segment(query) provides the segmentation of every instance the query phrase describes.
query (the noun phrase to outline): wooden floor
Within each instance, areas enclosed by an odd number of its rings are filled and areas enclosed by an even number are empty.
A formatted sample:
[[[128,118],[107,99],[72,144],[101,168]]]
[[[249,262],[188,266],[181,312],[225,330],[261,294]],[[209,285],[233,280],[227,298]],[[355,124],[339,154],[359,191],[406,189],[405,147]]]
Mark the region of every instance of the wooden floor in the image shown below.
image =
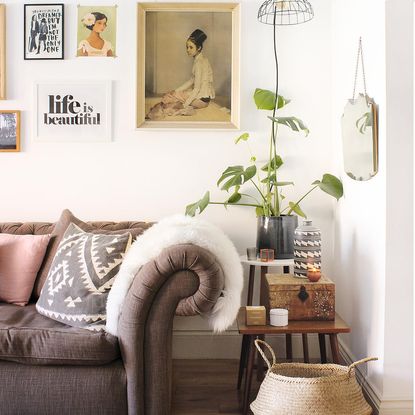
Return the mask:
[[[236,386],[238,369],[238,360],[174,360],[173,366],[172,415],[202,415],[225,414],[240,414],[241,410],[242,392],[236,390]],[[254,376],[251,389],[252,393],[252,400],[254,400],[259,387],[259,385]]]
[[[242,390],[237,392],[236,387],[239,360],[173,360],[173,369],[172,408],[172,415],[205,415],[228,414],[241,414]],[[254,400],[259,389],[260,384],[254,374],[252,381],[250,403]],[[374,410],[373,415],[377,415],[377,411]]]

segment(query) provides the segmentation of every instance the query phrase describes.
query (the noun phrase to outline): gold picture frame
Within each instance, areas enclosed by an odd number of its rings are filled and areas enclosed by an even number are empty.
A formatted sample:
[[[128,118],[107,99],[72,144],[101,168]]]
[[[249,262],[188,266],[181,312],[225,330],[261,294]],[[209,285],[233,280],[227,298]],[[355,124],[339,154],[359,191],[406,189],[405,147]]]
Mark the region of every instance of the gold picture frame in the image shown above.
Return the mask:
[[[6,21],[6,8],[5,4],[0,4],[0,100],[6,99],[6,62],[5,64],[6,56],[6,33],[5,29]]]
[[[137,3],[137,84],[136,107],[136,128],[160,129],[238,129],[240,118],[240,77],[239,73],[240,17],[240,3]],[[188,46],[189,40],[196,52],[189,53]]]
[[[0,110],[0,152],[20,152],[20,110]],[[12,113],[15,116],[11,116]]]

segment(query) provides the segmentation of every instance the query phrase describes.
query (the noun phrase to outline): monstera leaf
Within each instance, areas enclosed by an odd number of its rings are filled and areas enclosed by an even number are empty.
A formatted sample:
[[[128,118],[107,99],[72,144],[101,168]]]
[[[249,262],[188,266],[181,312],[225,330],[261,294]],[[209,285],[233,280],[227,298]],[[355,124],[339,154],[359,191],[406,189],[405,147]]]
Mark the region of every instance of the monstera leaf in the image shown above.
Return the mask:
[[[338,200],[343,196],[343,186],[340,180],[336,177],[330,174],[324,174],[322,179],[321,181],[317,180],[312,183],[312,185],[316,185],[322,190],[328,194],[334,197]]]
[[[254,100],[256,105],[258,109],[267,110],[274,110],[275,106],[275,93],[271,91],[257,88],[254,93]],[[282,96],[278,95],[277,109],[281,108],[288,104],[291,100],[286,99]]]

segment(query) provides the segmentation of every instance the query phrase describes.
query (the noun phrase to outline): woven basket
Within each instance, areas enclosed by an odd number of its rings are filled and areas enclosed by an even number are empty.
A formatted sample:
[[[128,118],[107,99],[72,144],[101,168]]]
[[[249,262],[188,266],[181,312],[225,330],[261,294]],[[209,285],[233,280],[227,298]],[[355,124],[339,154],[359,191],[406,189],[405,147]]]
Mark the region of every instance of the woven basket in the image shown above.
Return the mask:
[[[368,358],[358,361],[347,367],[334,364],[314,364],[290,363],[276,364],[275,354],[272,349],[265,341],[255,340],[255,344],[268,366],[268,371],[258,393],[256,400],[251,403],[250,407],[254,415],[302,415],[306,414],[325,415],[372,415],[372,410],[364,398],[361,389],[356,380],[354,367],[358,364],[372,360],[377,360],[377,358]],[[271,353],[273,361],[272,367],[259,344],[264,344]]]

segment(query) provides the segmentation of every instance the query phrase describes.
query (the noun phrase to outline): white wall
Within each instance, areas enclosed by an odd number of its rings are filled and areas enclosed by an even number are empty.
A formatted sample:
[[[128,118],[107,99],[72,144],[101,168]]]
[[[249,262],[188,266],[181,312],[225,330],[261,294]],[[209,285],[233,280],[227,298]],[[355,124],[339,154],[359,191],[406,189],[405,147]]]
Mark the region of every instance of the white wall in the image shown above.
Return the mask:
[[[386,162],[387,168],[386,191],[386,210],[387,214],[386,233],[385,337],[384,400],[389,401],[409,399],[413,397],[413,241],[413,198],[414,194],[413,145],[414,134],[413,119],[414,109],[413,96],[414,68],[413,64],[414,28],[413,0],[401,0],[398,8],[395,1],[386,0],[386,57],[387,125]]]
[[[337,265],[336,282],[338,310],[352,327],[352,336],[342,337],[342,344],[345,352],[352,360],[372,355],[379,357],[379,361],[367,365],[369,384],[382,414],[412,414],[412,275],[413,269],[412,250],[413,197],[412,100],[412,25],[412,1],[385,1],[371,0],[336,0],[333,4],[333,42],[332,46],[333,78],[333,137],[341,137],[340,118],[345,102],[352,94],[358,39],[362,35],[368,93],[379,104],[379,173],[369,182],[357,182],[342,174],[346,197],[340,204],[335,224],[335,256]],[[336,149],[336,163],[342,167],[341,146]]]

